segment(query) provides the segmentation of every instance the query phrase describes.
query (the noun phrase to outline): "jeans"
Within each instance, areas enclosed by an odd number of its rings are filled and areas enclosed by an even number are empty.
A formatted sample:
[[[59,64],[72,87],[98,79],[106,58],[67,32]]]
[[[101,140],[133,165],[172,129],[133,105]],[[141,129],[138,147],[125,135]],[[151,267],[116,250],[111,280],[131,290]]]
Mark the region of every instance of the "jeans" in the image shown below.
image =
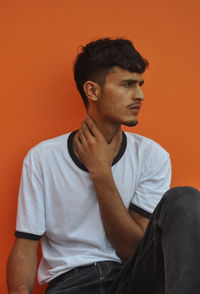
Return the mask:
[[[88,266],[79,267],[56,278],[51,282],[50,282],[48,288],[47,286],[46,294],[85,294],[89,293],[94,294],[100,294],[111,293],[110,288],[113,282],[117,277],[123,265],[120,263],[109,261],[105,261],[103,262],[98,262]]]
[[[109,262],[97,263],[92,266],[86,267],[75,274],[75,270],[65,279],[47,288],[46,294],[82,294],[86,293],[97,294],[194,294],[200,294],[200,192],[192,187],[175,187],[166,192],[154,211],[144,235],[132,257],[122,266],[121,264]]]

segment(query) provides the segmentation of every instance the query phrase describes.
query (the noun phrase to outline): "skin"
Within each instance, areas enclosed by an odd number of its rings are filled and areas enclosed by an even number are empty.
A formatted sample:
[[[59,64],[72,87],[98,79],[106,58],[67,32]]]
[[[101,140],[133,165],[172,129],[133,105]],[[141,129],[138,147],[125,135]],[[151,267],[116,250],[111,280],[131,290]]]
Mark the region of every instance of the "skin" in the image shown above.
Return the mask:
[[[116,132],[119,128],[120,130],[122,124],[129,126],[135,126],[138,122],[138,113],[134,113],[133,106],[141,107],[142,102],[144,99],[144,95],[142,90],[142,86],[144,82],[142,74],[137,73],[133,73],[118,67],[114,67],[111,73],[107,75],[105,79],[105,83],[104,87],[99,86],[98,84],[91,81],[87,81],[84,85],[84,89],[89,101],[89,106],[88,113],[90,117],[94,120],[97,126],[104,136],[108,142]]]
[[[107,236],[121,259],[124,263],[133,254],[146,229],[149,220],[133,211],[128,211],[124,205],[117,189],[112,175],[111,166],[114,158],[120,148],[122,140],[121,124],[132,126],[138,124],[138,116],[140,107],[144,97],[141,87],[144,82],[142,74],[129,72],[116,66],[112,72],[106,76],[105,84],[103,88],[96,83],[89,81],[84,84],[84,89],[89,101],[88,115],[74,139],[74,149],[76,154],[82,162],[88,169],[95,188],[102,219]]]
[[[84,89],[89,101],[88,115],[74,139],[73,147],[76,154],[88,169],[95,188],[98,201],[105,230],[109,239],[115,248],[122,261],[125,262],[133,253],[143,235],[148,223],[147,219],[132,211],[127,211],[116,188],[111,169],[113,159],[120,149],[122,138],[121,124],[132,126],[137,125],[139,109],[144,98],[141,87],[143,83],[143,75],[136,73],[132,73],[117,67],[115,67],[111,73],[106,76],[104,88],[91,81],[87,81],[84,85]],[[16,239],[15,244],[8,259],[7,270],[8,294],[31,294],[34,283],[37,269],[37,253],[38,241],[22,239]]]
[[[35,281],[37,269],[37,255],[38,241],[34,241],[26,239],[22,239],[16,238],[16,240],[12,250],[8,259],[7,268],[7,276],[8,294],[27,294],[31,293]]]

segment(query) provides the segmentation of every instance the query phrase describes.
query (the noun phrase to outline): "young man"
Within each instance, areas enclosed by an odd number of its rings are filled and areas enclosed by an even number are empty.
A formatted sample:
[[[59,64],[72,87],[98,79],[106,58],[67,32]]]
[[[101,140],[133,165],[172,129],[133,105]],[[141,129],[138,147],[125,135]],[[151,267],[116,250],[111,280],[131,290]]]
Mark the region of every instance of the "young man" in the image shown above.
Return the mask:
[[[187,187],[174,188],[165,193],[169,189],[171,173],[169,154],[160,146],[150,139],[131,133],[121,131],[121,125],[134,126],[138,123],[138,116],[144,97],[142,89],[144,72],[148,63],[136,50],[129,40],[119,39],[112,40],[108,38],[98,40],[83,47],[74,64],[74,75],[77,86],[87,109],[87,115],[79,130],[41,143],[34,147],[27,155],[24,162],[20,187],[16,232],[16,241],[8,262],[8,284],[9,294],[24,294],[31,293],[36,273],[38,242],[41,238],[43,256],[39,266],[38,277],[40,283],[48,283],[47,294],[110,293],[131,293],[174,294],[199,293],[200,285],[200,266],[198,261],[200,240],[200,194],[196,189]]]

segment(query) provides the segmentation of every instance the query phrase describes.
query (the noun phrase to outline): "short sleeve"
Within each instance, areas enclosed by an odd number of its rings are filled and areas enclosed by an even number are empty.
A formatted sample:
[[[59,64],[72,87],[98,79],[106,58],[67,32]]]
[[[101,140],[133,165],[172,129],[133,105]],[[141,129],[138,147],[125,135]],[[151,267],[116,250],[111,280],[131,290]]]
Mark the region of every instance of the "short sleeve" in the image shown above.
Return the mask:
[[[23,166],[20,184],[18,200],[17,220],[16,225],[16,229],[15,236],[21,238],[25,238],[35,240],[39,240],[45,231],[45,221],[44,198],[44,189],[42,172],[40,163],[31,153],[26,156],[24,161]]]
[[[143,216],[149,218],[160,200],[165,192],[169,189],[171,180],[171,163],[170,158],[168,153],[166,151],[165,155],[160,158],[156,157],[155,159],[152,154],[151,160],[147,161],[144,165],[141,176],[138,183],[135,194],[132,199],[132,203],[130,204],[130,208]]]

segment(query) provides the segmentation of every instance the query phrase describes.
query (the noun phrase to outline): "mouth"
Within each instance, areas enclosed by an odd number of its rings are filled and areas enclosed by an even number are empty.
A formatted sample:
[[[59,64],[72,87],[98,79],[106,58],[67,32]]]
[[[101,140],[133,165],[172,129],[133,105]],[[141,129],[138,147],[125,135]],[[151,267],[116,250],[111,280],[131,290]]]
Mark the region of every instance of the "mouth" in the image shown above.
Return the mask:
[[[137,114],[138,114],[141,108],[141,104],[137,103],[138,104],[133,104],[128,107],[128,108],[132,113]]]

